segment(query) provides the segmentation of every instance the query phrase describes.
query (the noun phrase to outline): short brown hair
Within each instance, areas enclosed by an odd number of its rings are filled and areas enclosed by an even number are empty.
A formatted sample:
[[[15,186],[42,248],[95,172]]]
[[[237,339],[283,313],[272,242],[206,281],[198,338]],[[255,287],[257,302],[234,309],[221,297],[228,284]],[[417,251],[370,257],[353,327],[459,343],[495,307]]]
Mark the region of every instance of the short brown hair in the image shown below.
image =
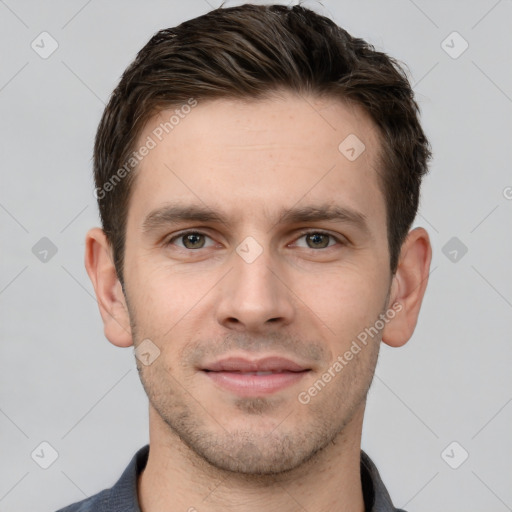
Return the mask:
[[[356,103],[366,111],[378,127],[382,142],[378,179],[386,201],[388,240],[391,273],[396,273],[401,246],[417,214],[421,179],[428,171],[430,147],[419,121],[419,109],[405,72],[396,60],[379,51],[362,39],[353,37],[329,19],[302,6],[262,5],[245,4],[241,6],[215,9],[206,14],[156,33],[142,49],[123,74],[106,107],[97,131],[94,149],[94,175],[100,214],[104,231],[112,247],[116,271],[122,285],[127,212],[135,173],[126,171],[126,164],[147,121],[159,111],[194,100],[225,98],[255,99],[264,98],[271,92],[284,89],[301,94],[311,93]],[[118,172],[124,165],[123,179]]]

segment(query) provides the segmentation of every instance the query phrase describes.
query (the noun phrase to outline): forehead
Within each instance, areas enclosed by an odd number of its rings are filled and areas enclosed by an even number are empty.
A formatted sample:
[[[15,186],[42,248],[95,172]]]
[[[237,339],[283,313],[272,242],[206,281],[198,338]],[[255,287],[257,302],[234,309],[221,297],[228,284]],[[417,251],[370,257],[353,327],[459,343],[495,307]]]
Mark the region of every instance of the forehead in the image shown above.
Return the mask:
[[[331,98],[298,95],[289,93],[275,98],[246,101],[230,99],[200,101],[192,108],[177,107],[163,111],[151,118],[140,134],[139,146],[150,140],[152,148],[138,165],[129,208],[128,222],[134,221],[139,225],[151,210],[170,203],[202,205],[238,219],[248,216],[255,222],[257,217],[272,223],[272,211],[279,213],[293,205],[333,204],[359,211],[367,217],[385,216],[384,200],[377,178],[380,143],[377,130],[373,122],[360,107]]]

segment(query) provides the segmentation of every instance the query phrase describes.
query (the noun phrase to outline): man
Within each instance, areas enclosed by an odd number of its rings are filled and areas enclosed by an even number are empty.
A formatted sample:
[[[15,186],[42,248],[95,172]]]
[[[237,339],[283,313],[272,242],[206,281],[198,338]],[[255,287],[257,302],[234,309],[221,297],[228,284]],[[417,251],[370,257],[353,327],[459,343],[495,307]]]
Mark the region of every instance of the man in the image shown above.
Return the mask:
[[[373,378],[381,341],[396,348],[405,344],[414,331],[427,284],[431,255],[428,233],[421,227],[409,231],[417,211],[420,186],[430,154],[410,85],[396,62],[316,13],[300,7],[246,5],[220,9],[155,34],[124,73],[107,106],[97,132],[94,156],[96,190],[103,228],[90,229],[86,238],[85,264],[97,296],[106,336],[116,347],[134,346],[138,371],[149,400],[150,443],[138,451],[115,486],[62,511],[328,511],[351,512],[396,510],[373,462],[361,448],[361,433],[367,393]]]

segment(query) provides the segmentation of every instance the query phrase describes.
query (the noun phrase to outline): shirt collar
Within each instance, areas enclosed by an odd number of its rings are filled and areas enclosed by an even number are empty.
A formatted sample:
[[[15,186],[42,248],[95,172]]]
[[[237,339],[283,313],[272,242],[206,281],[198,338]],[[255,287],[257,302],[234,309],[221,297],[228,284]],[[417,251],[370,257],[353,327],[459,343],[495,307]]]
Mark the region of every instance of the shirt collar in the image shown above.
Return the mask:
[[[111,493],[105,496],[101,510],[112,512],[141,512],[139,506],[137,485],[138,477],[146,466],[149,454],[149,444],[138,450],[115,485],[111,488]],[[365,452],[361,449],[361,461],[360,465],[362,486],[366,512],[406,512],[394,507],[389,494],[374,463]]]

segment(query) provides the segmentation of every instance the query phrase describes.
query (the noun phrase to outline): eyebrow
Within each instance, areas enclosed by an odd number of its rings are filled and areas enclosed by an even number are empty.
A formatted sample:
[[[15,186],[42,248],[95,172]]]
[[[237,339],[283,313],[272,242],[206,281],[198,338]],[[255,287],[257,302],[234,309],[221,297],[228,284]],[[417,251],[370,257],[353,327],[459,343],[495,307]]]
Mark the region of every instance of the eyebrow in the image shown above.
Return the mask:
[[[279,213],[277,222],[272,227],[276,225],[326,221],[334,221],[351,225],[359,229],[366,234],[370,234],[367,218],[363,213],[352,209],[336,205],[326,205],[297,207],[289,209],[282,209]],[[203,205],[189,205],[167,204],[150,212],[145,218],[142,224],[142,231],[146,233],[181,222],[201,222],[225,224],[229,229],[232,224],[226,216]]]

